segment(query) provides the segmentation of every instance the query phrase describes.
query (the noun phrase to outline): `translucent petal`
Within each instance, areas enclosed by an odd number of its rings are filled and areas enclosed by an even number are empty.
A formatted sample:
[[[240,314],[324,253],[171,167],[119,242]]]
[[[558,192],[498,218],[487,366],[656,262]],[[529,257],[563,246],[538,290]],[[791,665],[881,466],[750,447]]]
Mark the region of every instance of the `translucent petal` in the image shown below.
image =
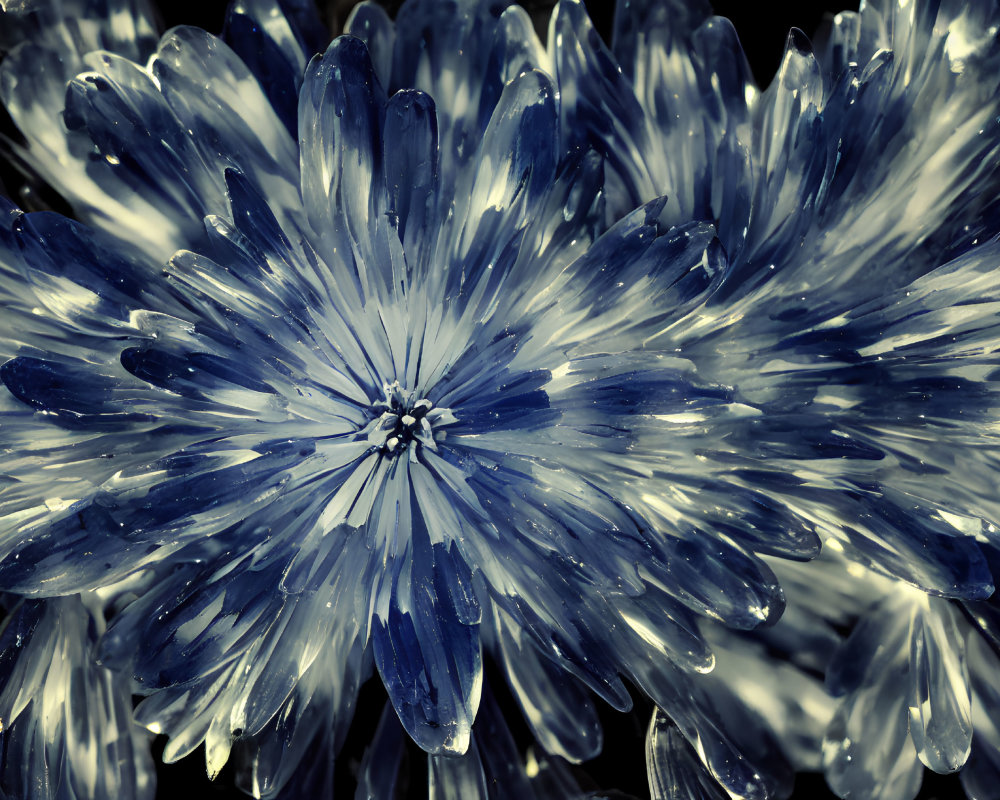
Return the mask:
[[[965,763],[971,749],[972,725],[968,669],[965,662],[964,642],[955,612],[947,601],[928,598],[927,604],[914,615],[910,637],[910,735],[921,761],[936,772],[954,772]]]
[[[632,663],[630,672],[635,681],[674,722],[692,746],[713,777],[726,791],[738,797],[757,798],[786,795],[790,790],[793,774],[766,725],[721,685],[706,686],[702,676],[690,676],[666,665],[654,663]]]
[[[194,28],[178,27],[164,37],[148,68],[168,104],[206,161],[218,170],[227,166],[239,168],[268,196],[271,208],[278,212],[298,207],[298,176],[293,172],[297,154],[295,141],[277,117],[271,104],[246,66],[220,39]],[[225,206],[212,205],[207,210],[218,214],[225,211]]]
[[[723,18],[711,18],[708,3],[652,3],[645,0],[618,3],[615,18],[614,51],[655,133],[641,152],[655,194],[669,195],[675,223],[691,218],[717,220],[721,237],[729,254],[735,255],[741,246],[749,216],[753,181],[749,153],[751,139],[748,104],[757,97],[753,80],[733,25]]]
[[[330,795],[333,787],[335,755],[343,743],[354,709],[358,688],[365,675],[361,668],[361,647],[357,644],[346,651],[340,641],[322,655],[318,663],[306,672],[294,693],[262,730],[252,737],[237,739],[233,751],[237,786],[246,792],[265,798],[276,797]]]
[[[462,173],[472,169],[476,162],[476,145],[480,140],[509,76],[505,65],[496,61],[494,45],[501,34],[498,12],[507,2],[496,6],[472,0],[412,0],[401,7],[396,19],[391,81],[387,84],[393,91],[404,88],[415,88],[428,93],[437,103],[442,159],[442,185],[449,196]]]
[[[429,800],[462,800],[466,798],[486,800],[487,794],[486,780],[480,760],[478,747],[472,739],[468,751],[461,755],[440,755],[432,754],[428,756],[429,787],[428,792]]]
[[[32,190],[40,182],[55,186],[63,197],[84,207],[101,204],[101,189],[87,174],[87,164],[71,151],[62,117],[67,82],[84,69],[83,56],[91,51],[105,49],[138,62],[144,61],[156,45],[156,12],[146,0],[92,0],[80,3],[43,2],[39,3],[8,3],[6,11],[0,9],[0,49],[14,48],[5,57],[0,72],[0,92],[5,106],[26,139],[24,146],[13,144],[12,150],[31,175],[25,187],[36,205],[47,206]],[[118,198],[103,197],[113,212],[127,219],[132,209]],[[139,203],[149,219],[160,220],[161,214],[153,205]],[[160,231],[146,231],[155,237]]]
[[[910,685],[910,632],[915,604],[923,598],[911,589],[901,588],[876,612],[864,617],[833,660],[828,673],[828,684],[834,693],[847,692],[827,730],[823,750],[824,771],[831,788],[842,797],[856,794],[886,800],[912,800],[920,787],[922,771],[908,728],[907,691]]]
[[[137,208],[112,217],[113,212],[99,197],[93,198],[88,219],[117,234],[123,226],[137,231],[135,242],[149,251],[154,245],[161,258],[179,248],[200,242],[204,214],[226,207],[220,173],[214,172],[156,86],[149,73],[126,59],[105,52],[90,55],[89,63],[94,70],[72,80],[67,91],[65,118],[71,145],[79,154],[92,153],[99,157],[88,159],[88,174],[107,196],[123,200],[135,198]],[[148,229],[147,219],[161,219],[168,223],[158,237]],[[160,209],[154,216],[140,217],[142,207],[150,204]],[[160,136],[154,139],[148,131],[156,130]]]
[[[227,15],[224,37],[227,43],[256,76],[276,113],[291,133],[295,133],[298,93],[305,67],[312,55],[322,50],[330,39],[314,5],[300,0],[282,0],[276,5],[258,0],[243,0],[231,6]]]
[[[972,721],[974,729],[971,754],[960,775],[963,788],[971,800],[987,800],[996,796],[997,788],[1000,784],[1000,733],[993,710],[1000,699],[996,677],[1000,672],[1000,660],[983,638],[975,633],[968,635],[967,655],[973,692],[972,703]]]
[[[584,4],[578,0],[560,0],[550,21],[549,48],[553,53],[561,99],[560,108],[563,128],[570,143],[594,146],[608,161],[611,169],[609,215],[612,220],[640,204],[665,193],[657,189],[642,156],[651,145],[642,107],[613,57],[588,18]]]
[[[810,639],[811,632],[795,627],[793,633],[787,630],[798,607],[792,605],[774,626],[758,630],[749,635],[730,631],[719,625],[702,624],[702,628],[716,656],[715,667],[704,680],[716,685],[707,687],[713,693],[729,692],[764,721],[795,771],[818,771],[821,764],[821,748],[824,735],[836,708],[836,702],[826,691],[814,665],[817,661],[824,667],[832,649],[827,642],[817,647]],[[792,649],[787,653],[780,644],[789,640]],[[834,643],[839,643],[839,637],[833,636]],[[810,621],[820,623],[819,619],[812,617]]]
[[[485,297],[492,297],[503,271],[492,269],[500,259],[501,251],[528,222],[527,208],[541,197],[552,182],[559,158],[559,148],[555,88],[544,73],[533,71],[521,75],[505,86],[484,133],[479,152],[480,159],[474,170],[470,169],[456,187],[456,192],[463,197],[468,191],[468,199],[458,211],[447,246],[449,292],[467,283],[466,293],[483,292],[481,281],[489,281]]]
[[[4,724],[3,788],[13,796],[55,800],[63,797],[107,799],[151,800],[155,792],[155,776],[149,750],[149,737],[132,722],[129,681],[91,662],[90,649],[102,623],[76,595],[40,603],[25,600],[13,607],[0,636],[0,663],[4,663],[9,676],[0,695],[0,716]]]
[[[733,292],[747,290],[774,276],[773,266],[794,258],[802,233],[814,217],[816,208],[822,200],[828,174],[833,170],[834,159],[820,115],[824,103],[823,76],[808,40],[800,30],[793,29],[789,35],[784,56],[775,79],[761,97],[755,111],[755,124],[761,131],[755,138],[752,155],[757,171],[753,200],[753,211],[744,248],[745,257],[733,265],[718,299],[730,298]]]
[[[367,239],[362,233],[368,230],[370,203],[380,188],[377,183],[381,149],[379,145],[384,115],[385,94],[375,75],[367,50],[361,41],[350,37],[340,37],[333,41],[323,56],[317,56],[310,63],[299,99],[299,128],[302,197],[313,229],[321,232],[332,226],[346,225],[356,238]]]
[[[829,786],[840,796],[856,795],[881,800],[912,800],[918,792],[922,777],[922,768],[907,734],[905,707],[890,687],[893,682],[905,679],[899,669],[887,669],[879,683],[856,692],[838,710],[828,730],[824,750],[824,769]]]
[[[433,223],[438,187],[438,143],[435,105],[428,95],[412,90],[401,90],[391,98],[386,109],[386,119],[383,140],[383,150],[387,207],[386,214],[390,215],[407,256],[407,264],[419,273],[430,268],[426,260],[431,256],[433,242],[427,242],[427,228]]]
[[[764,563],[728,543],[694,533],[662,537],[663,561],[649,569],[651,579],[662,590],[693,610],[723,621],[727,625],[747,630],[779,617],[784,605],[784,598],[777,580]]]
[[[505,613],[496,610],[499,643],[508,680],[524,715],[540,745],[548,752],[575,762],[584,761],[594,757],[600,752],[603,741],[602,730],[595,706],[584,690],[553,662],[542,655],[523,635]]]
[[[698,760],[691,747],[677,728],[661,712],[655,711],[651,720],[646,739],[646,758],[651,800],[722,800],[729,796]]]
[[[635,83],[642,85],[643,78],[649,71],[653,60],[668,56],[672,47],[677,45],[674,40],[689,35],[711,14],[711,8],[707,2],[651,2],[647,0],[629,0],[616,4],[614,21],[613,48],[615,54],[622,64],[626,76]],[[669,82],[677,82],[680,76],[673,76]]]
[[[375,798],[390,797],[396,789],[399,778],[399,769],[405,753],[405,733],[390,703],[385,705],[372,741],[366,749],[358,770],[358,784],[354,800],[371,800]]]
[[[577,347],[578,354],[618,352],[632,349],[628,344],[636,339],[662,341],[664,332],[698,302],[717,279],[725,258],[714,239],[714,229],[705,223],[692,223],[676,228],[666,228],[659,224],[663,201],[657,201],[634,211],[602,237],[543,294],[552,304],[546,311],[559,321],[538,318],[539,308],[531,308],[534,325],[559,336],[556,341],[562,348]]]
[[[383,86],[389,86],[392,76],[395,33],[395,26],[386,11],[379,5],[371,0],[363,0],[352,7],[343,31],[364,41],[368,49],[378,78]]]
[[[445,756],[461,755],[469,749],[472,722],[479,704],[482,681],[482,669],[478,625],[463,623],[461,606],[456,604],[456,587],[448,584],[448,575],[435,569],[425,533],[416,530],[411,574],[397,577],[386,612],[377,611],[372,632],[375,662],[401,722],[417,743],[430,753]]]

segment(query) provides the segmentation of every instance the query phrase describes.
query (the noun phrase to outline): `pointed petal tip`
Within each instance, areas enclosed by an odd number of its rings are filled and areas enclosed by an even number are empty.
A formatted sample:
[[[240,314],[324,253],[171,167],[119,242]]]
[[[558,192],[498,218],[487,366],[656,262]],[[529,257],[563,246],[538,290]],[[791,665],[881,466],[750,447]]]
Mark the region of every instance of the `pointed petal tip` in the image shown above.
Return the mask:
[[[786,39],[786,52],[791,51],[800,53],[804,55],[811,54],[813,50],[811,40],[800,28],[794,27],[790,29]]]

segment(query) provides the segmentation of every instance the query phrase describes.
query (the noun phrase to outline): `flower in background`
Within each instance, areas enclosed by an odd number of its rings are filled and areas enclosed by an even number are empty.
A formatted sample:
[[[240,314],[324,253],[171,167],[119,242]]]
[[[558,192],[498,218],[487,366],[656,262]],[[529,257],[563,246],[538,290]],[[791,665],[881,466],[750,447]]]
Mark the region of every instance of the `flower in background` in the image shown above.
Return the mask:
[[[577,762],[598,753],[602,735],[591,691],[620,710],[632,705],[623,676],[657,704],[648,742],[651,790],[659,797],[677,786],[749,797],[787,796],[795,768],[815,768],[825,726],[827,770],[835,790],[910,797],[917,760],[882,774],[837,738],[873,741],[851,727],[881,702],[894,712],[891,741],[935,769],[957,769],[969,750],[971,701],[962,700],[955,601],[980,609],[993,588],[990,566],[968,520],[995,520],[996,297],[997,11],[986,3],[873,7],[837,18],[820,57],[795,33],[775,84],[757,92],[731,27],[696,4],[626,1],[618,10],[614,60],[575,1],[560,2],[544,48],[523,11],[503,4],[410,0],[394,20],[363,2],[331,45],[309,3],[238,2],[231,8],[223,39],[183,26],[156,40],[146,7],[108,2],[83,7],[39,2],[7,9],[5,19],[29,36],[0,66],[2,99],[26,138],[19,157],[67,198],[81,221],[10,208],[0,235],[3,483],[0,487],[0,589],[24,600],[7,626],[75,614],[89,626],[42,623],[4,649],[15,694],[43,648],[60,647],[120,706],[134,687],[137,722],[170,738],[163,756],[172,761],[203,745],[212,776],[234,755],[239,785],[258,796],[327,791],[361,681],[377,669],[402,728],[427,753],[434,796],[487,796],[490,777],[514,768],[525,796],[578,791],[556,760],[524,767],[483,680],[483,655],[496,659],[542,751]],[[816,556],[822,541],[855,569],[879,572],[909,614],[901,625],[895,598],[850,611],[863,619],[842,645],[821,612],[842,561],[788,567]],[[52,753],[77,732],[45,723],[42,768],[101,772],[109,796],[129,781],[123,761],[83,746]],[[387,711],[358,776],[389,791],[405,739]],[[886,682],[871,630],[897,655],[912,647],[906,697]],[[774,626],[786,603],[774,571],[818,588]],[[141,744],[120,707],[99,729]],[[24,729],[43,711],[19,703],[6,712]],[[839,706],[809,673],[828,668]],[[45,689],[66,697],[64,674],[50,674]],[[137,755],[136,796],[149,780]]]
[[[904,580],[931,595],[886,581],[888,600],[856,605],[840,624],[860,623],[832,660],[822,660],[830,692],[846,696],[826,733],[824,765],[831,787],[842,796],[913,797],[920,786],[920,762],[939,773],[960,769],[971,751],[973,703],[987,696],[965,669],[965,631],[948,596],[982,608],[952,569],[981,575],[995,543],[996,282],[1000,145],[999,10],[994,3],[872,3],[834,17],[816,49],[794,30],[775,81],[761,94],[754,86],[730,25],[696,4],[639,2],[620,4],[613,47],[623,71],[614,70],[614,57],[577,17],[565,16],[559,73],[578,89],[562,105],[576,132],[608,156],[608,206],[625,208],[666,191],[674,197],[667,215],[715,220],[728,257],[727,275],[703,309],[698,323],[678,332],[678,346],[704,373],[738,386],[765,412],[761,423],[784,426],[791,436],[776,457],[797,461],[800,484],[780,491],[812,521],[830,551],[845,554],[858,574],[877,580],[864,566]],[[832,567],[824,561],[803,569],[801,602],[815,609],[839,607],[820,589]],[[965,785],[983,785],[983,764],[995,762],[996,740],[989,725],[975,736],[983,743]],[[841,486],[841,497],[814,490],[827,476]]]

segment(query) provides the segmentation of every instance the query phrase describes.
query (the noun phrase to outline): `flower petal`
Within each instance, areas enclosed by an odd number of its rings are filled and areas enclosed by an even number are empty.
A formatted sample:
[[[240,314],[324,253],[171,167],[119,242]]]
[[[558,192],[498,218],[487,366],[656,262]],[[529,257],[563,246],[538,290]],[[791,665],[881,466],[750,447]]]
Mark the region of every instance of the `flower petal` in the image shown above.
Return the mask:
[[[1,767],[5,791],[15,796],[49,798],[64,796],[87,797],[97,800],[150,800],[155,792],[155,775],[149,751],[149,737],[133,723],[129,682],[92,662],[89,651],[102,623],[94,614],[100,611],[86,607],[77,595],[44,602],[22,600],[13,607],[0,635],[0,668],[6,673],[0,698],[0,715],[4,723],[4,749]]]
[[[354,37],[337,37],[323,55],[314,57],[308,68],[299,101],[299,129],[302,197],[313,230],[321,234],[332,226],[337,229],[344,228],[358,244],[365,244],[373,205],[380,190],[381,152],[380,140],[386,99],[364,44]]]
[[[395,25],[383,7],[372,0],[362,0],[353,7],[344,27],[344,33],[358,38],[365,42],[371,57],[377,77],[383,86],[391,86],[395,37]]]
[[[585,690],[554,662],[542,655],[533,644],[528,641],[507,614],[495,608],[497,636],[508,680],[524,715],[540,745],[548,752],[562,757],[572,762],[586,761],[600,753],[603,742],[603,734],[595,707]]]
[[[661,712],[657,711],[652,717],[646,739],[646,756],[648,776],[652,800],[724,800],[729,796],[697,759],[691,747],[680,732]]]
[[[969,756],[973,734],[968,670],[965,660],[965,644],[952,606],[946,601],[929,597],[927,603],[914,614],[910,638],[910,735],[921,761],[935,772],[952,772],[962,767]]]
[[[461,755],[469,749],[472,723],[479,704],[482,681],[482,669],[478,623],[478,606],[468,571],[460,557],[452,558],[430,538],[441,533],[427,529],[433,521],[427,514],[427,499],[420,499],[421,511],[413,515],[411,562],[408,566],[399,565],[386,610],[378,606],[371,626],[375,662],[401,722],[417,743],[430,754]],[[415,480],[415,502],[424,494]]]
[[[478,747],[473,740],[467,752],[459,756],[430,754],[428,758],[429,786],[428,795],[429,800],[464,800],[465,798],[486,800],[487,796],[486,778],[480,758]]]
[[[258,79],[271,105],[290,133],[294,135],[297,118],[298,93],[305,68],[312,55],[322,51],[329,39],[325,28],[314,5],[300,0],[278,0],[277,4],[255,0],[243,0],[230,7],[226,20],[224,39]]]
[[[298,177],[294,171],[297,155],[296,142],[279,120],[271,104],[246,66],[223,41],[196,28],[177,27],[164,36],[148,67],[160,91],[186,132],[216,176],[223,167],[235,167],[251,179],[268,197],[272,210],[298,210]],[[213,205],[207,211],[220,213],[226,206]]]

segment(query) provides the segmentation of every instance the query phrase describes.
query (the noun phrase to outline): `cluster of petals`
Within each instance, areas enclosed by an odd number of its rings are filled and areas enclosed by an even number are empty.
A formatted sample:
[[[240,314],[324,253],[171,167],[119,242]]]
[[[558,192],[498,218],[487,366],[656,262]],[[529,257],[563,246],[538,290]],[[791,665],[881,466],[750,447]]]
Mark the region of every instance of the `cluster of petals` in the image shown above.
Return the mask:
[[[832,19],[814,42],[793,30],[773,83],[757,88],[732,25],[698,0],[619,0],[611,44],[601,41],[580,0],[559,0],[544,45],[521,7],[491,0],[406,0],[395,17],[365,0],[333,38],[309,0],[233,0],[220,37],[190,26],[161,32],[146,0],[0,0],[0,98],[21,136],[4,146],[28,179],[16,205],[0,200],[0,598],[9,613],[0,634],[0,796],[38,799],[153,797],[152,735],[164,734],[166,762],[202,749],[212,778],[229,762],[239,788],[257,797],[331,797],[335,758],[348,735],[361,684],[377,673],[389,700],[354,777],[359,797],[394,797],[414,746],[426,752],[431,798],[585,797],[570,767],[602,751],[601,704],[628,712],[637,692],[656,704],[645,745],[653,798],[788,798],[796,772],[821,770],[840,797],[913,800],[925,769],[960,773],[970,798],[992,797],[1000,775],[1000,607],[992,599],[1000,546],[1000,7],[992,0],[874,0]],[[534,742],[528,762],[510,730],[499,690],[511,694]],[[44,209],[51,189],[72,216]]]

